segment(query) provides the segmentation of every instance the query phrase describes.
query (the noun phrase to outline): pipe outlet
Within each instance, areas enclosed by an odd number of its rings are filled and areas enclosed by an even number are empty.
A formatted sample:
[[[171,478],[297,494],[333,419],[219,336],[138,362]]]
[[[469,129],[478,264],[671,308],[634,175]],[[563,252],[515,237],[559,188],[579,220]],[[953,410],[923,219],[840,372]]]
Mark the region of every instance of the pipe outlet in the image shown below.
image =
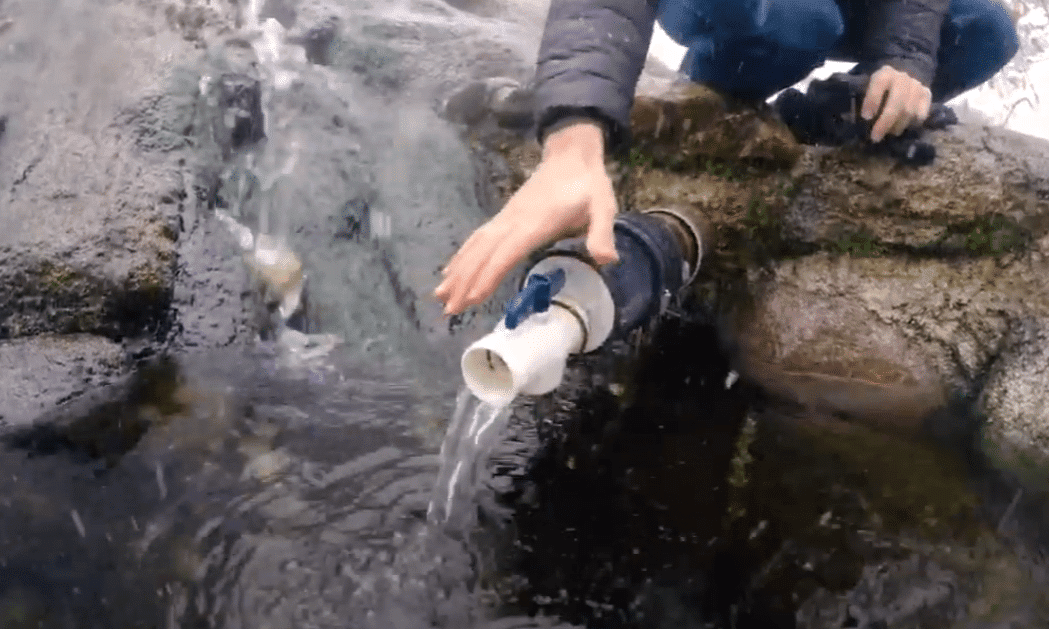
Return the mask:
[[[581,350],[585,332],[576,315],[561,306],[554,305],[545,312],[532,315],[511,331],[502,320],[495,330],[470,346],[462,356],[461,365],[465,383],[478,398],[489,404],[499,407],[508,405],[520,394],[544,394],[556,388],[562,380],[568,356]]]
[[[536,395],[550,392],[560,384],[568,358],[571,354],[594,350],[606,340],[612,330],[615,315],[613,299],[602,277],[594,268],[577,258],[560,256],[551,256],[542,260],[531,269],[529,276],[563,271],[564,285],[550,300],[549,308],[526,317],[510,329],[504,318],[493,331],[467,348],[461,359],[461,367],[465,383],[479,399],[493,405],[507,405],[520,393]]]
[[[561,381],[569,354],[594,351],[610,338],[627,338],[630,332],[657,318],[681,289],[695,280],[711,231],[703,218],[692,208],[657,208],[641,213],[619,215],[612,227],[620,262],[598,268],[588,256],[584,238],[570,238],[554,243],[530,269],[517,296],[507,304],[506,316],[492,333],[468,347],[460,362],[466,384],[479,399],[494,405],[507,405],[519,394],[544,394],[556,388]]]

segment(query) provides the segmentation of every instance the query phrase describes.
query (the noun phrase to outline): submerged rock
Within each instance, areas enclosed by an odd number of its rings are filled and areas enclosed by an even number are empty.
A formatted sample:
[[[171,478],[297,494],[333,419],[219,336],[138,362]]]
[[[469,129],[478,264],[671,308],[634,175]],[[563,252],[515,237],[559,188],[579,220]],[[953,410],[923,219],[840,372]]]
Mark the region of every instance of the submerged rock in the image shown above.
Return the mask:
[[[257,78],[237,73],[226,73],[219,78],[216,97],[219,115],[214,116],[214,135],[226,158],[233,152],[257,142],[265,137],[261,82]]]

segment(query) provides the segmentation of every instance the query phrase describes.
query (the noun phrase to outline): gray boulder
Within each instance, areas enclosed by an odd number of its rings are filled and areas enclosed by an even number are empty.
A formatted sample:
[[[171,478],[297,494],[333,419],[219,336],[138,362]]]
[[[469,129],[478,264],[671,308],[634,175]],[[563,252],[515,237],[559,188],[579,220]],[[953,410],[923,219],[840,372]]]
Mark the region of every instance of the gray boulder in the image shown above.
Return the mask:
[[[125,376],[139,358],[154,354],[187,326],[179,319],[188,298],[185,290],[187,265],[201,264],[199,239],[186,238],[199,228],[198,211],[209,203],[209,180],[233,141],[257,140],[259,130],[241,116],[224,116],[226,110],[251,108],[250,82],[237,84],[238,90],[214,107],[201,96],[201,75],[211,70],[208,58],[197,50],[202,37],[229,30],[236,22],[236,6],[186,5],[180,8],[112,2],[90,8],[62,2],[46,9],[29,2],[5,2],[0,58],[0,221],[0,340],[5,362],[27,356],[23,368],[0,375],[0,414],[19,418],[83,393],[87,381],[96,386]],[[238,313],[218,324],[226,333],[211,336],[220,344],[241,333]],[[221,280],[230,285],[245,281],[238,269]],[[223,313],[216,311],[206,325],[213,326]],[[243,291],[234,287],[235,301],[243,301]],[[109,31],[113,24],[121,25],[117,37]],[[236,128],[222,127],[228,117]]]
[[[718,324],[742,374],[784,400],[895,431],[956,433],[965,427],[929,425],[950,400],[970,400],[987,418],[983,432],[984,450],[1008,469],[1029,469],[1049,459],[1049,413],[1041,383],[1049,362],[1044,341],[1049,305],[1046,259],[1049,229],[1049,142],[1002,129],[962,125],[928,134],[938,153],[932,165],[914,168],[858,147],[798,146],[773,117],[727,101],[702,88],[655,82],[656,89],[640,96],[633,112],[635,148],[628,157],[612,160],[622,210],[687,204],[702,209],[714,227],[716,242],[686,303],[690,312]],[[488,175],[485,190],[499,205],[525,180],[538,161],[538,148],[532,139],[487,125],[471,131]]]

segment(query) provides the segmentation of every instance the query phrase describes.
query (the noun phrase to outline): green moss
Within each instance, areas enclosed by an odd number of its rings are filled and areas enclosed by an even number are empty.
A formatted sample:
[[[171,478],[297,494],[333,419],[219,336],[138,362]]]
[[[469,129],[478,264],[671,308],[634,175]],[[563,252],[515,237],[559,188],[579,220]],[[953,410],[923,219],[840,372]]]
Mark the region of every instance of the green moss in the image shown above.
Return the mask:
[[[734,182],[743,181],[746,177],[745,169],[737,164],[731,164],[724,161],[707,158],[702,165],[702,171],[713,176],[728,180]]]
[[[850,477],[863,483],[866,497],[871,502],[872,512],[880,516],[888,530],[916,530],[931,534],[948,531],[957,536],[979,533],[979,521],[975,513],[980,500],[970,486],[964,464],[950,453],[908,438],[893,436],[852,424],[841,428],[823,430],[814,427],[809,433],[812,452],[830,456],[842,477]]]
[[[623,164],[632,168],[649,168],[653,167],[654,163],[653,157],[646,151],[642,148],[636,146],[631,148]]]
[[[1024,230],[1014,221],[999,215],[977,217],[971,221],[950,227],[942,240],[957,239],[958,235],[963,238],[962,245],[967,252],[977,256],[998,255],[1022,247],[1025,241]]]
[[[876,238],[864,232],[852,233],[842,237],[830,244],[830,249],[835,252],[860,257],[874,257],[885,255],[888,251],[887,247]]]
[[[65,293],[73,290],[74,285],[84,280],[84,275],[67,267],[58,265],[48,261],[42,261],[38,268],[39,277],[38,282],[39,286],[45,287],[46,292],[53,294]]]
[[[746,515],[745,492],[750,480],[750,464],[754,462],[754,457],[750,450],[755,440],[757,432],[757,422],[751,415],[745,419],[735,443],[735,451],[730,463],[730,468],[726,480],[730,488],[730,497],[726,512],[726,525],[730,525],[733,520],[741,519]]]
[[[744,235],[750,245],[757,245],[770,255],[775,255],[780,251],[783,239],[781,222],[778,215],[779,204],[774,196],[770,199],[764,191],[758,191],[748,202],[746,214],[742,222]]]

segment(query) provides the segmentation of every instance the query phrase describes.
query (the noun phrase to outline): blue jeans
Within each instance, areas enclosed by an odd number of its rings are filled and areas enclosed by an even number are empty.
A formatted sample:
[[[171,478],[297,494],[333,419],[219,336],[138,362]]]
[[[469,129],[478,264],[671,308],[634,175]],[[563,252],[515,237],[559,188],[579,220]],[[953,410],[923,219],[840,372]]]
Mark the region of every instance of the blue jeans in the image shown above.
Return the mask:
[[[657,19],[670,37],[688,49],[680,70],[691,78],[742,98],[764,99],[802,79],[830,58],[849,60],[849,52],[838,49],[846,37],[844,20],[835,0],[661,0]],[[995,0],[952,0],[942,28],[935,76],[931,87],[934,102],[943,102],[989,79],[1016,54],[1019,44],[1014,26],[1005,9]]]

